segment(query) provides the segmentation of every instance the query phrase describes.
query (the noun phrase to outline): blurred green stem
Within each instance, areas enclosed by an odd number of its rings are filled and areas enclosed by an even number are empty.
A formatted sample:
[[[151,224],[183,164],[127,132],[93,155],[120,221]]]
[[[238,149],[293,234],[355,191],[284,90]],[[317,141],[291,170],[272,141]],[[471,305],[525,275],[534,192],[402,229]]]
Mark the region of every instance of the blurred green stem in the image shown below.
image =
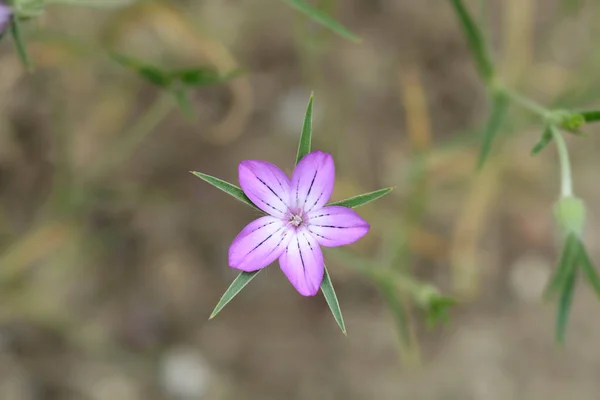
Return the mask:
[[[549,115],[550,111],[544,107],[535,102],[528,98],[512,90],[507,88],[499,89],[504,91],[509,98],[519,105],[535,114],[545,118]]]
[[[571,197],[573,193],[572,186],[572,176],[569,156],[566,144],[562,135],[559,131],[555,126],[551,126],[550,128],[558,150],[560,167],[561,171],[561,197]]]
[[[159,95],[159,96],[143,115],[139,118],[135,124],[125,135],[121,142],[116,144],[105,159],[105,161],[96,166],[93,176],[97,177],[106,173],[129,157],[137,147],[158,124],[175,108],[176,104],[171,93],[166,91]]]

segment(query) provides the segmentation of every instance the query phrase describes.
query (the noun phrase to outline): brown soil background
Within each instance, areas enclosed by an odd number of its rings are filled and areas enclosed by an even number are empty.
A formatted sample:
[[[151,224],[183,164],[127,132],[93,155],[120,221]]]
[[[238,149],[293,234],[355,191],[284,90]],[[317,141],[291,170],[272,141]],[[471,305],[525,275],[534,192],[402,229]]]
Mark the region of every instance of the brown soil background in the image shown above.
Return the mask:
[[[600,391],[600,304],[583,281],[578,285],[565,348],[554,346],[555,307],[540,300],[541,291],[557,260],[559,243],[550,210],[558,192],[558,167],[553,146],[534,159],[528,153],[542,131],[540,123],[515,107],[484,172],[475,174],[478,139],[489,106],[449,2],[435,0],[344,0],[333,7],[336,17],[364,39],[357,45],[320,29],[279,0],[143,2],[123,8],[88,9],[56,5],[27,26],[29,48],[38,69],[26,76],[8,40],[0,43],[0,400],[75,399],[113,400],[280,399],[596,400]],[[416,362],[415,349],[403,350],[390,313],[373,282],[332,259],[328,263],[347,324],[348,337],[341,335],[322,297],[304,298],[297,294],[273,264],[210,322],[210,312],[236,273],[227,267],[227,249],[234,236],[256,215],[249,209],[188,173],[194,169],[237,183],[237,164],[244,159],[265,159],[291,170],[306,101],[313,90],[316,96],[313,147],[334,153],[337,171],[335,200],[387,186],[398,187],[390,196],[359,211],[372,223],[372,233],[349,250],[372,258],[386,243],[401,243],[414,193],[408,176],[418,148],[425,152],[426,212],[410,235],[411,263],[399,267],[460,300],[447,325],[428,330],[415,309],[413,329],[419,340],[420,362]],[[499,0],[487,2],[486,23],[502,79],[547,106],[592,108],[600,106],[599,33],[600,4],[590,1]],[[164,114],[130,151],[124,150],[139,121],[159,95],[157,89],[113,63],[100,50],[106,46],[170,67],[209,64],[226,71],[238,66],[248,72],[227,84],[194,91],[195,121],[187,120],[176,108]],[[576,191],[589,206],[585,237],[592,257],[600,264],[600,198],[597,127],[588,126],[586,138],[569,137]],[[104,174],[94,174],[96,167],[117,158]],[[483,2],[469,1],[473,11]]]

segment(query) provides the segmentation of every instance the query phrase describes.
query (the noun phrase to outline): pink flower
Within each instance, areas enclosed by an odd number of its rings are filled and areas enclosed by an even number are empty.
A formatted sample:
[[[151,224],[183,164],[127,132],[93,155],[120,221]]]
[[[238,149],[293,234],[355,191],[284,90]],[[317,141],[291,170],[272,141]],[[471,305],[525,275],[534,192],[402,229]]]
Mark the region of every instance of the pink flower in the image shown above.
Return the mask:
[[[10,22],[10,20],[12,16],[12,11],[10,7],[4,4],[5,3],[1,0],[0,1],[0,35],[2,35],[8,26]]]
[[[255,205],[269,215],[257,219],[246,226],[234,240],[229,250],[229,267],[248,272],[256,271],[265,267],[278,259],[281,269],[298,292],[305,296],[313,296],[319,291],[324,272],[324,263],[321,246],[328,247],[342,246],[355,242],[367,233],[370,227],[356,212],[348,208],[339,206],[325,206],[332,193],[335,177],[335,168],[331,154],[318,151],[307,154],[298,164],[290,180],[282,170],[269,162],[249,160],[239,164],[239,182],[244,192]]]

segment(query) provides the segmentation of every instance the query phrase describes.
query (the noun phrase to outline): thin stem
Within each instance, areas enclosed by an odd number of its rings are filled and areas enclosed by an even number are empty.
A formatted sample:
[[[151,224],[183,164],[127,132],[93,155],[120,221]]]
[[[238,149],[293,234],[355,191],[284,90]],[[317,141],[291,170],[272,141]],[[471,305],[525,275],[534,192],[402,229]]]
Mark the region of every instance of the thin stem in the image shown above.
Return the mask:
[[[566,144],[562,135],[559,131],[555,126],[551,126],[550,128],[558,150],[560,167],[561,171],[561,197],[571,197],[573,193],[572,186],[572,179],[571,168],[568,151]]]
[[[535,114],[539,115],[543,118],[547,118],[551,111],[532,100],[508,88],[503,88],[499,90],[504,91],[509,98],[519,105]]]
[[[139,118],[135,124],[126,134],[123,140],[119,143],[110,151],[105,160],[95,167],[92,175],[97,177],[99,175],[104,174],[112,168],[120,164],[123,160],[127,159],[135,149],[146,137],[174,108],[176,104],[170,92],[163,92],[155,101],[145,113]]]

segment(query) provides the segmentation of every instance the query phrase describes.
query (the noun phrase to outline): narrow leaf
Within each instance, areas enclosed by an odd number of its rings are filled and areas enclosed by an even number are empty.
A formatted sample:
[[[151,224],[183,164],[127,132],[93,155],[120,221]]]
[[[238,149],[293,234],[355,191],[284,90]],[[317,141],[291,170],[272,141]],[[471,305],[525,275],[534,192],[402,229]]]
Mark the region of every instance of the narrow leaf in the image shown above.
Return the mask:
[[[240,201],[245,203],[250,206],[262,212],[259,208],[255,206],[252,202],[245,194],[242,189],[232,184],[217,178],[213,177],[209,175],[194,171],[190,171],[191,173],[210,184],[221,190]]]
[[[576,268],[572,268],[567,276],[563,286],[558,306],[556,329],[556,340],[559,345],[564,344],[566,333],[566,329],[573,298],[574,288],[576,280]]]
[[[191,104],[189,100],[187,91],[181,87],[177,89],[173,90],[173,94],[176,100],[179,107],[183,113],[189,120],[193,120],[194,116],[194,112]]]
[[[372,192],[356,196],[343,200],[331,203],[330,205],[342,206],[350,208],[356,208],[376,200],[386,195],[391,192],[395,188],[389,187]]]
[[[452,298],[445,296],[440,296],[435,298],[431,300],[429,305],[427,309],[427,322],[429,327],[431,328],[435,327],[438,323],[445,324],[449,321],[449,317],[448,312],[449,308],[456,305],[456,300]]]
[[[395,285],[393,281],[384,279],[379,279],[378,286],[386,302],[394,320],[394,322],[398,331],[401,343],[408,348],[412,343],[412,338],[411,334],[409,316],[397,293]]]
[[[600,278],[582,242],[580,241],[578,242],[579,250],[579,259],[581,266],[583,270],[586,275],[588,281],[594,290],[597,296],[600,297]]]
[[[540,153],[552,140],[553,136],[552,131],[549,126],[546,126],[539,140],[536,145],[532,148],[531,153],[532,155],[536,155]]]
[[[600,121],[600,110],[595,110],[591,111],[583,111],[577,113],[582,116],[584,118],[586,123],[589,123],[596,122]]]
[[[329,274],[327,269],[325,266],[323,279],[321,285],[321,290],[330,309],[333,316],[344,335],[348,335],[347,334],[339,303]]]
[[[210,85],[217,83],[222,83],[241,75],[244,71],[240,69],[237,69],[224,74],[219,73],[217,70],[211,67],[203,66],[199,66],[197,67],[174,71],[169,74],[172,79],[181,83],[182,85],[194,87]]]
[[[252,272],[241,272],[231,284],[221,298],[211,314],[209,318],[210,319],[214,318],[245,286],[261,271],[259,270]]]
[[[491,113],[484,130],[483,142],[478,161],[478,169],[481,169],[490,153],[493,142],[503,123],[506,118],[509,103],[506,94],[500,91],[498,91],[493,94],[492,101],[492,108]]]
[[[311,94],[306,110],[300,139],[298,148],[296,164],[298,164],[303,157],[310,153],[311,149],[312,128],[313,106],[314,93]]]
[[[172,84],[172,80],[169,75],[169,74],[155,66],[147,64],[144,62],[122,54],[113,52],[110,57],[119,64],[135,72],[144,79],[155,85],[162,87],[167,87]]]
[[[481,31],[467,10],[462,0],[450,0],[453,7],[460,21],[465,35],[466,35],[470,49],[473,54],[478,71],[486,83],[490,83],[494,75],[493,63],[492,62]]]
[[[177,71],[175,71],[170,74],[172,78],[178,80],[183,84],[187,86],[200,86],[210,84],[221,81],[221,77],[218,72],[218,71],[213,68],[201,66],[194,68]]]
[[[23,65],[28,72],[33,72],[33,65],[31,62],[26,46],[24,39],[22,38],[19,17],[13,16],[11,21],[10,28],[11,33],[13,38],[15,47],[18,55]]]
[[[304,14],[314,21],[322,25],[341,36],[354,42],[358,43],[362,41],[357,35],[351,32],[334,19],[322,11],[314,7],[305,1],[303,0],[281,0],[285,3]]]
[[[571,271],[575,269],[575,264],[577,260],[578,252],[578,237],[572,233],[566,237],[559,263],[555,272],[544,291],[543,297],[548,300],[561,290],[571,273]]]

